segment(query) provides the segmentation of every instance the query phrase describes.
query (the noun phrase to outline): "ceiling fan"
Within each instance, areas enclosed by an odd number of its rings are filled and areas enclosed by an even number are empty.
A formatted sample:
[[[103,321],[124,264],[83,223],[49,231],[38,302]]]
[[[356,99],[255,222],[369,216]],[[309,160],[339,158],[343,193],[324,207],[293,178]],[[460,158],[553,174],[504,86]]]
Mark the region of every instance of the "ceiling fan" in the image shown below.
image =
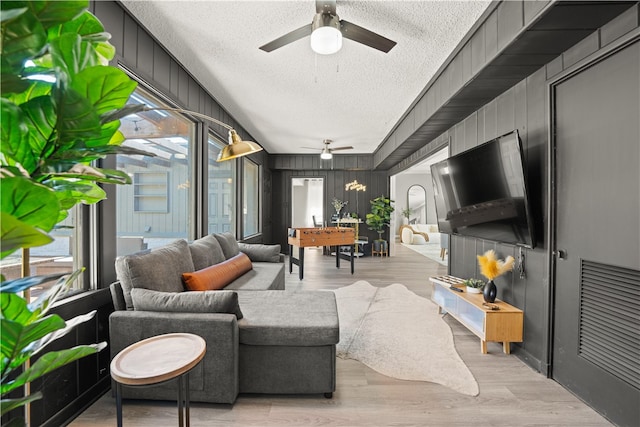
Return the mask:
[[[310,147],[300,147],[307,149],[321,150],[320,158],[324,160],[332,159],[332,152],[334,151],[352,149],[354,148],[352,146],[348,146],[336,147],[330,148],[329,146],[333,141],[330,139],[324,139],[323,142],[324,146],[322,149]]]
[[[334,54],[342,48],[342,36],[386,53],[390,51],[397,43],[364,28],[344,20],[340,20],[336,12],[336,0],[316,0],[316,13],[311,23],[288,33],[260,47],[262,51],[270,52],[306,36],[311,36],[311,48],[318,54]]]

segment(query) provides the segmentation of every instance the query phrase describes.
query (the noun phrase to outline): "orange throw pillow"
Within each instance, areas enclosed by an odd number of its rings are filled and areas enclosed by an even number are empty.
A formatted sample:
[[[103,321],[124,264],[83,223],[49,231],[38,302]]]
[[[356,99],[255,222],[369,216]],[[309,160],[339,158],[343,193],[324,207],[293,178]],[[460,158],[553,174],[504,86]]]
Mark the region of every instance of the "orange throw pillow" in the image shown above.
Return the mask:
[[[183,273],[182,278],[187,288],[191,291],[196,291],[217,290],[222,289],[234,280],[252,269],[252,264],[248,256],[243,253],[239,254],[227,260],[203,269],[190,273]]]

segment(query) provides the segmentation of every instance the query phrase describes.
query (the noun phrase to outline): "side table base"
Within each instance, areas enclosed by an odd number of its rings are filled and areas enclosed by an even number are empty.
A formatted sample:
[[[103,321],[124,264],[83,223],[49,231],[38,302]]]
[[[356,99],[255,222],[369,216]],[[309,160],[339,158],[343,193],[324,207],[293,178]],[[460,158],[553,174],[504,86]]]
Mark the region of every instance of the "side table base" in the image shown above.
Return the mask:
[[[190,409],[189,372],[184,373],[186,374],[181,375],[177,378],[178,386],[178,396],[177,400],[178,416],[178,427],[190,427]],[[117,417],[117,427],[123,427],[122,394],[122,384],[116,381],[116,395]],[[155,384],[142,386],[154,386],[162,383],[157,383]],[[127,385],[133,387],[135,386]]]

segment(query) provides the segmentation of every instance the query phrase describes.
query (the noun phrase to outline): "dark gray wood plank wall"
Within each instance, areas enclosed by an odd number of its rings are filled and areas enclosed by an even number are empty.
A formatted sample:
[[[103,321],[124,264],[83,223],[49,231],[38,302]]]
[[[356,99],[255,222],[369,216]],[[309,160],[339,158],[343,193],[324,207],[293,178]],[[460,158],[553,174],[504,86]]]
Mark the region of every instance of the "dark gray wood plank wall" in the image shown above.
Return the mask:
[[[31,386],[33,390],[41,390],[46,397],[31,404],[31,425],[54,426],[64,425],[80,411],[108,390],[111,384],[109,373],[110,358],[108,348],[97,355],[92,355],[65,366],[33,382]],[[93,319],[81,325],[72,333],[51,344],[46,351],[57,351],[83,344],[90,344],[108,340],[108,317],[112,309],[111,298],[108,290],[102,290],[72,298],[64,304],[53,308],[52,312],[67,320],[95,309],[97,313]]]
[[[393,174],[421,161],[449,141],[450,154],[456,154],[515,129],[519,131],[523,145],[537,244],[535,249],[523,249],[526,271],[522,278],[516,270],[513,274],[498,279],[499,297],[525,310],[525,339],[516,352],[524,361],[545,374],[548,370],[549,291],[549,248],[547,240],[549,221],[547,214],[549,202],[548,183],[548,172],[550,165],[547,152],[549,148],[549,129],[548,82],[575,65],[603,49],[620,37],[638,28],[639,10],[637,5],[620,15],[543,67],[534,72],[525,79],[516,83],[508,90],[482,107],[392,168],[389,172]],[[494,248],[501,258],[511,255],[518,260],[521,250],[514,246],[495,243],[467,237],[452,236],[450,247],[450,271],[453,276],[482,278],[478,270],[476,256]],[[485,50],[493,49],[489,30],[493,25],[491,16],[484,26]],[[543,7],[525,2],[524,16],[526,20],[534,12],[533,7]],[[516,12],[516,3],[507,10],[498,9],[498,13],[510,14]]]

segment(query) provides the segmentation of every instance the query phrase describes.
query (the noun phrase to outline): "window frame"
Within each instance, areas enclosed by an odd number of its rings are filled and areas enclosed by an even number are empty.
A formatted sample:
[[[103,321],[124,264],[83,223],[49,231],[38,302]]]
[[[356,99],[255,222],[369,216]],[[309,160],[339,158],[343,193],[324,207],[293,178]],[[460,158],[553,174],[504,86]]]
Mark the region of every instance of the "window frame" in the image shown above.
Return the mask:
[[[241,240],[246,240],[258,236],[262,233],[262,178],[262,166],[248,157],[242,157],[242,196],[240,213],[242,226],[241,235]],[[257,205],[256,212],[256,231],[248,235],[246,230],[247,228],[245,218],[246,218],[245,211],[249,207],[244,203],[248,203],[247,194],[247,187],[248,183],[247,174],[248,165],[255,166],[255,181],[256,201]]]

